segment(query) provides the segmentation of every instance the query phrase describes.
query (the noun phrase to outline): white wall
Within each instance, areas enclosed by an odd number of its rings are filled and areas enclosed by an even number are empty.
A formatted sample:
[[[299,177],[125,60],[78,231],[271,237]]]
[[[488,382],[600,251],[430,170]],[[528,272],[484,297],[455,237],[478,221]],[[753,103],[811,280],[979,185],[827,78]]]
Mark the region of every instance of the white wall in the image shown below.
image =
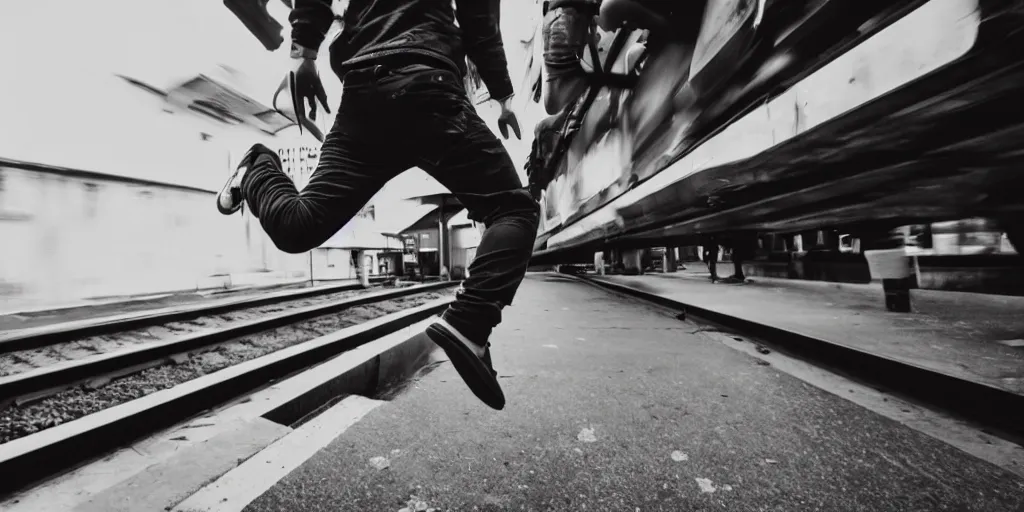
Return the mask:
[[[256,141],[276,149],[311,143],[292,129],[275,138],[247,128],[234,128],[168,106],[162,99],[123,81],[117,73],[139,79],[165,90],[197,74],[218,71],[218,64],[229,64],[246,78],[235,85],[258,100],[269,102],[287,55],[267,53],[222,3],[203,0],[146,1],[124,0],[33,0],[29,2],[5,2],[0,8],[0,68],[5,76],[0,91],[0,157],[215,191],[222,185],[242,152]],[[308,274],[308,255],[288,255],[276,250],[256,223],[243,214],[224,218],[214,209],[214,195],[165,187],[130,185],[113,179],[67,177],[7,167],[0,190],[0,301],[15,309],[19,303],[46,305],[97,296],[158,292],[192,288],[217,281],[209,276],[268,270],[295,277]]]
[[[246,148],[259,141],[275,149],[316,145],[316,141],[302,139],[293,127],[275,138],[248,128],[232,127],[170,107],[164,101],[112,75],[81,78],[95,85],[96,101],[67,102],[56,120],[50,115],[49,137],[17,128],[18,123],[41,123],[41,119],[16,115],[21,111],[10,104],[2,105],[3,112],[15,112],[0,126],[0,157],[198,188],[212,193],[188,192],[167,187],[129,185],[116,180],[68,178],[24,169],[3,168],[4,183],[0,201],[0,294],[38,304],[59,304],[96,296],[148,293],[187,289],[211,284],[210,275],[271,271],[298,279],[308,274],[308,255],[289,255],[276,250],[256,221],[245,214],[225,217],[216,212],[212,191],[219,190]],[[309,165],[290,167],[294,179],[303,185],[311,169]],[[76,88],[70,86],[66,94],[74,95]],[[37,108],[49,110],[44,101]]]
[[[6,77],[0,89],[0,156],[10,158],[203,187],[218,187],[224,172],[227,148],[243,144],[254,135],[242,133],[233,136],[197,117],[163,114],[161,103],[117,78],[116,74],[128,75],[164,88],[227,63],[251,77],[251,94],[261,100],[269,100],[276,77],[282,75],[284,55],[267,53],[222,3],[199,0],[152,1],[118,0],[71,1],[67,0],[6,1],[0,8],[0,67]],[[200,140],[198,131],[216,130],[213,145]]]
[[[265,251],[269,242],[257,225],[246,228],[247,219],[237,215],[225,218],[215,211],[213,194],[158,186],[132,184],[99,179],[71,177],[13,168],[0,169],[0,296],[44,304],[63,303],[96,296],[148,293],[195,288],[210,282],[209,276],[271,270],[302,277],[307,267],[303,255],[287,255],[275,250]]]
[[[120,79],[120,73],[165,89],[226,64],[240,72],[239,90],[267,104],[287,65],[287,44],[274,54],[267,52],[221,2],[205,0],[91,0],[32,0],[0,4],[0,69],[4,75],[0,92],[0,157],[217,191],[245,149],[259,141],[275,149],[319,145],[293,128],[274,138],[247,128],[231,127],[171,108],[161,99]],[[248,215],[219,216],[211,194],[98,179],[63,178],[53,174],[9,168],[0,170],[0,302],[62,303],[99,295],[162,292],[210,284],[212,275],[268,270],[300,278],[308,273],[311,256],[281,254]],[[423,192],[424,174],[416,172],[393,182],[379,198],[388,201]],[[380,223],[404,227],[419,208],[391,203],[377,209]],[[340,83],[325,67],[322,72],[333,110],[340,96]],[[510,144],[516,162],[521,162],[529,148],[528,142]],[[285,8],[274,0],[271,13],[287,28]],[[505,37],[513,69],[519,61],[512,38]],[[491,105],[480,112],[492,125],[496,112]],[[301,186],[308,177],[308,168],[293,175]],[[320,121],[325,128],[333,120],[329,117]]]

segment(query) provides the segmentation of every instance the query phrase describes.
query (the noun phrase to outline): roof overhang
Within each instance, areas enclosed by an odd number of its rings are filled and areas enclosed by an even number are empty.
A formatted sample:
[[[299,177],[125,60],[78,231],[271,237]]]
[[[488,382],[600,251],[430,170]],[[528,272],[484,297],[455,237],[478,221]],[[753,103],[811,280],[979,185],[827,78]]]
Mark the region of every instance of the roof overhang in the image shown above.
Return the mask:
[[[406,198],[406,200],[416,202],[421,205],[428,205],[439,206],[443,204],[446,208],[453,207],[462,208],[463,206],[459,201],[455,195],[449,192],[443,192],[441,193],[436,193],[414,196]]]
[[[245,125],[275,136],[283,130],[296,125],[295,121],[271,107],[261,103],[232,87],[206,74],[199,74],[165,90],[137,79],[121,75],[118,76],[133,85],[162,98],[171,105],[228,125],[237,126]]]

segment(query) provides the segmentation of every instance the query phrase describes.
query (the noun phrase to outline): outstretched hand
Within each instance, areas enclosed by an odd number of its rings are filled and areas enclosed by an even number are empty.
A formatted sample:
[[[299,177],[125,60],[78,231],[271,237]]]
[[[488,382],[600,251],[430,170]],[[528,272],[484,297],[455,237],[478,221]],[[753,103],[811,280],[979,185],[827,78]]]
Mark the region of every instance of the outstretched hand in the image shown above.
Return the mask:
[[[521,140],[521,134],[520,129],[516,115],[511,109],[509,100],[501,101],[501,112],[498,119],[498,127],[503,137],[507,140],[509,139],[509,128],[511,128],[518,140]]]
[[[317,112],[317,101],[329,115],[331,112],[328,106],[326,93],[316,67],[315,61],[308,59],[295,59],[295,68],[285,76],[274,96],[275,106],[278,95],[287,88],[292,103],[292,107],[296,117],[295,121],[299,124],[300,134],[303,126],[317,138],[323,143],[324,135],[315,124]],[[309,106],[310,112],[308,119],[305,114],[306,102]]]

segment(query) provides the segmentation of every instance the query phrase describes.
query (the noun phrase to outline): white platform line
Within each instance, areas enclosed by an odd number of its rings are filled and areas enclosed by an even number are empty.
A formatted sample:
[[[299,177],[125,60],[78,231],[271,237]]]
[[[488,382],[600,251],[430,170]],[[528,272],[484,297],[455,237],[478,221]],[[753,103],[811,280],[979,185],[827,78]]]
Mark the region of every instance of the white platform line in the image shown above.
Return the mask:
[[[277,441],[212,483],[204,487],[174,507],[172,512],[240,512],[253,501],[335,439],[371,411],[385,402],[355,395],[348,397],[341,402]]]

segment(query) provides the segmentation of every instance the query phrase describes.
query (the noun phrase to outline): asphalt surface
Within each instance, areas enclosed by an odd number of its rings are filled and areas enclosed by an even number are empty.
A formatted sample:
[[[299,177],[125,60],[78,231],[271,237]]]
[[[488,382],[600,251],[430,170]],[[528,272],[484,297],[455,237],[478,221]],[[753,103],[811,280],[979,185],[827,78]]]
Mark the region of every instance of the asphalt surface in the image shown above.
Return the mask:
[[[755,278],[744,284],[713,284],[705,277],[687,271],[667,274],[655,273],[639,276],[590,276],[676,300],[683,303],[804,334],[969,381],[987,385],[1024,395],[1024,348],[1003,344],[1008,340],[1020,339],[1024,330],[1024,297],[1016,297],[930,290],[912,290],[911,295],[913,313],[894,313],[885,309],[881,287],[793,280]]]
[[[698,325],[677,320],[668,312],[555,276],[530,275],[493,337],[493,357],[509,402],[504,411],[494,412],[475,399],[447,362],[422,377],[404,393],[375,410],[250,505],[246,511],[364,511],[435,510],[768,511],[1024,511],[1024,479],[774,369],[701,333]],[[390,466],[380,470],[370,459],[386,457]]]

